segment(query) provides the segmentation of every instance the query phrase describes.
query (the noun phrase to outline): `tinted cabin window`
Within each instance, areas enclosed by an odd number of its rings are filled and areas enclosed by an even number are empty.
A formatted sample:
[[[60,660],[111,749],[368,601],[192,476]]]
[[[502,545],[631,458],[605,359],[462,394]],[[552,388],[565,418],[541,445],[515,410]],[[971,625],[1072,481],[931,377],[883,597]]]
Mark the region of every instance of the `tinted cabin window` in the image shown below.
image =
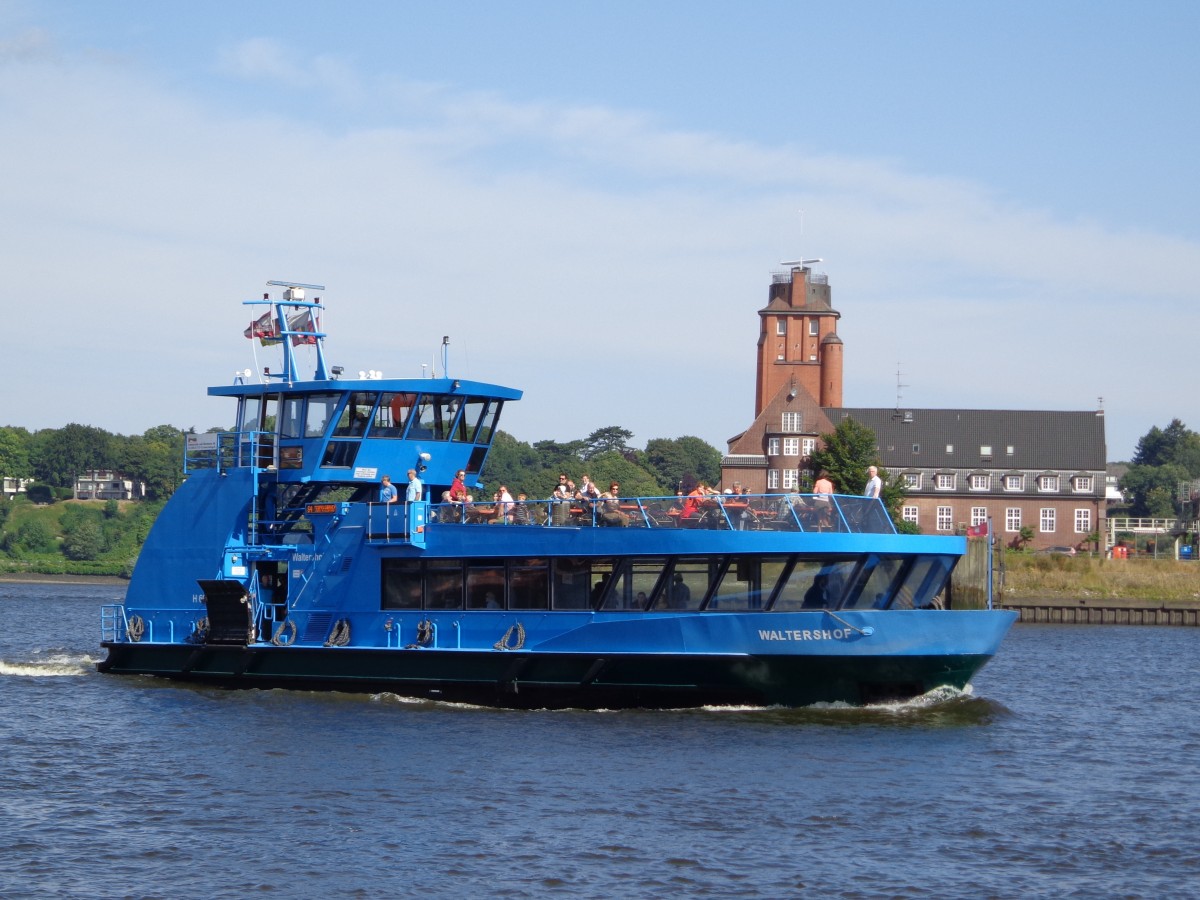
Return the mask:
[[[747,557],[732,557],[713,593],[708,609],[718,611],[728,611],[761,609],[764,605],[761,558],[749,556]]]
[[[528,559],[526,560],[510,560],[509,565],[509,609],[547,609],[549,605],[549,565],[546,559]]]
[[[475,443],[490,444],[493,438],[498,419],[503,406],[503,400],[494,399],[487,402],[487,407],[484,411],[479,421],[479,425],[473,438]]]
[[[711,571],[714,564],[710,557],[681,557],[676,562],[665,588],[655,600],[654,609],[694,610],[699,608],[707,594],[711,578]]]
[[[786,581],[781,587],[773,609],[779,611],[791,611],[799,609],[835,609],[845,592],[848,581],[858,563],[853,559],[836,561],[802,560],[796,562]]]
[[[474,561],[467,567],[466,590],[466,608],[471,609],[503,609],[505,605],[505,569],[503,560],[493,560],[480,563]]]
[[[239,430],[244,431],[255,431],[260,429],[261,397],[253,396],[255,397],[245,397],[242,403],[241,418],[239,424]]]
[[[318,438],[324,436],[339,398],[339,394],[315,394],[310,396],[308,402],[304,436],[308,438]]]
[[[591,586],[591,560],[584,558],[562,558],[554,560],[553,568],[553,605],[555,609],[587,609]]]
[[[366,432],[368,423],[375,405],[377,395],[372,392],[353,392],[341,414],[334,432],[334,437],[355,436],[363,436]]]
[[[389,392],[381,395],[380,402],[376,410],[371,433],[372,437],[395,438],[402,437],[409,418],[416,401],[416,393],[395,393]]]
[[[438,433],[441,408],[435,395],[421,395],[409,434],[409,439],[435,439]]]
[[[930,605],[934,597],[942,592],[953,568],[954,558],[942,556],[936,557],[924,557],[916,559],[898,589],[890,608],[899,609],[925,608]]]
[[[279,405],[280,399],[279,395],[268,395],[266,399],[262,421],[262,430],[267,431],[274,432],[276,429]]]
[[[660,582],[665,565],[665,559],[661,557],[635,557],[621,561],[612,574],[612,585],[608,590],[603,601],[603,608],[607,610],[645,610],[651,601]]]
[[[844,608],[871,609],[884,609],[888,604],[895,584],[901,572],[905,560],[893,558],[880,558],[872,556],[867,561],[860,573],[857,580],[856,590],[850,592],[846,598]]]
[[[284,400],[279,430],[280,436],[284,438],[301,438],[303,431],[304,397],[289,397]]]
[[[460,560],[430,560],[427,567],[426,590],[426,609],[463,609],[463,568]]]
[[[453,434],[453,440],[457,442],[474,442],[480,426],[481,419],[487,408],[487,398],[472,397],[467,399],[463,406],[463,410]]]
[[[423,581],[420,560],[390,559],[383,561],[381,609],[420,609],[422,604],[422,589]]]

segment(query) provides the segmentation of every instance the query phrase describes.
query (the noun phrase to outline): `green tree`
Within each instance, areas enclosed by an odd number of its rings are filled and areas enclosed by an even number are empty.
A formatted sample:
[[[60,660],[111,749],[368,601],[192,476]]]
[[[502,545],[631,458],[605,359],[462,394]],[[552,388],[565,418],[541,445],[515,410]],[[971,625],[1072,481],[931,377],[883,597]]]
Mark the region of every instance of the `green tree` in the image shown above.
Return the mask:
[[[17,528],[16,532],[6,535],[6,549],[11,551],[33,553],[43,553],[50,552],[56,549],[55,539],[46,525],[39,519],[27,519]]]
[[[661,492],[668,495],[674,494],[686,476],[713,486],[720,481],[721,452],[697,436],[684,436],[676,439],[658,438],[648,440],[644,454],[644,465],[656,478]]]
[[[613,425],[594,431],[584,442],[585,446],[581,456],[585,462],[605,453],[616,452],[624,452],[629,450],[628,441],[633,437],[633,433],[626,429]]]
[[[78,523],[65,534],[62,549],[65,556],[72,560],[95,560],[99,558],[105,549],[101,530],[93,521],[85,520]]]
[[[76,477],[92,469],[115,468],[113,435],[103,429],[71,423],[61,429],[50,429],[38,431],[33,437],[30,455],[35,475],[39,479],[57,487],[71,487]]]
[[[888,481],[887,473],[880,465],[876,435],[872,429],[849,418],[843,418],[833,432],[821,436],[822,445],[811,455],[814,469],[827,472],[838,493],[856,495],[862,494],[868,479],[867,468],[872,465],[879,467],[881,478],[886,485]]]
[[[26,429],[3,425],[0,429],[0,477],[29,478],[33,473],[29,455],[31,436]]]
[[[1176,514],[1179,484],[1200,477],[1200,435],[1189,430],[1180,419],[1173,419],[1166,429],[1152,428],[1139,440],[1133,461],[1120,483],[1120,487],[1130,498],[1129,514],[1136,517],[1170,518]]]

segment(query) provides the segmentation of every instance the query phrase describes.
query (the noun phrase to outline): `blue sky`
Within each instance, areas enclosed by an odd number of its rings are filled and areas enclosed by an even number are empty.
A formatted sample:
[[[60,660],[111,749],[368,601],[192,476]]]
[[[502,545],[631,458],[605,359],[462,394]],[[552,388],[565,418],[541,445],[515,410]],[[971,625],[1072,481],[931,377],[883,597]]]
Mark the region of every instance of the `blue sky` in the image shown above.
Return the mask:
[[[610,424],[630,428],[639,446],[651,438],[696,434],[720,448],[752,420],[758,313],[780,259],[823,257],[845,346],[845,404],[1022,409],[1093,409],[1103,397],[1110,460],[1127,459],[1147,429],[1178,417],[1200,430],[1195,374],[1200,260],[1200,91],[1200,4],[1179,2],[585,3],[24,2],[0,0],[0,159],[8,376],[0,422],[45,429],[76,421],[130,434],[163,423],[200,428],[231,423],[227,401],[207,398],[203,389],[263,360],[240,335],[250,318],[242,304],[275,278],[327,284],[330,362],[404,376],[436,362],[442,334],[451,335],[450,374],[524,388],[501,425],[522,440],[579,438]]]

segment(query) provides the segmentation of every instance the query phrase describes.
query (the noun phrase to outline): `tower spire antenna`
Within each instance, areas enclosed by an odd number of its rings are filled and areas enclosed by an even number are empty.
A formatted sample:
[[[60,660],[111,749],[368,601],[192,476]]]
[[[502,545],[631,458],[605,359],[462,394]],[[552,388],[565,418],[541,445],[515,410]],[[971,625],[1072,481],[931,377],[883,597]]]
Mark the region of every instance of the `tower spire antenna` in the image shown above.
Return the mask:
[[[910,385],[902,383],[901,379],[902,377],[901,364],[898,360],[896,375],[896,409],[899,410],[901,408],[903,400],[902,390]]]
[[[797,259],[789,261],[784,260],[779,263],[783,266],[796,267],[803,268],[811,264],[819,263],[824,260],[820,258],[815,258],[805,259],[802,254],[799,254]],[[803,242],[803,234],[804,228],[803,221],[804,211],[799,209],[800,219],[800,229],[801,245]]]

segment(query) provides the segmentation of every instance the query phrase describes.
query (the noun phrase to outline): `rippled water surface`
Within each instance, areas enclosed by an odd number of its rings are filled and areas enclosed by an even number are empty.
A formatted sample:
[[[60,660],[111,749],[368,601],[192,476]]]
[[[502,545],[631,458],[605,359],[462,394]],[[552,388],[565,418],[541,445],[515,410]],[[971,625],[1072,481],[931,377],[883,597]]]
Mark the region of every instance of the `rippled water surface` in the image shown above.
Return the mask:
[[[0,584],[0,825],[6,835],[0,861],[0,895],[7,897],[485,896],[646,897],[673,894],[726,897],[1178,897],[1200,895],[1200,630],[1192,628],[1018,625],[969,693],[873,709],[515,712],[405,701],[394,697],[214,690],[98,674],[99,606],[121,594],[119,586]]]

